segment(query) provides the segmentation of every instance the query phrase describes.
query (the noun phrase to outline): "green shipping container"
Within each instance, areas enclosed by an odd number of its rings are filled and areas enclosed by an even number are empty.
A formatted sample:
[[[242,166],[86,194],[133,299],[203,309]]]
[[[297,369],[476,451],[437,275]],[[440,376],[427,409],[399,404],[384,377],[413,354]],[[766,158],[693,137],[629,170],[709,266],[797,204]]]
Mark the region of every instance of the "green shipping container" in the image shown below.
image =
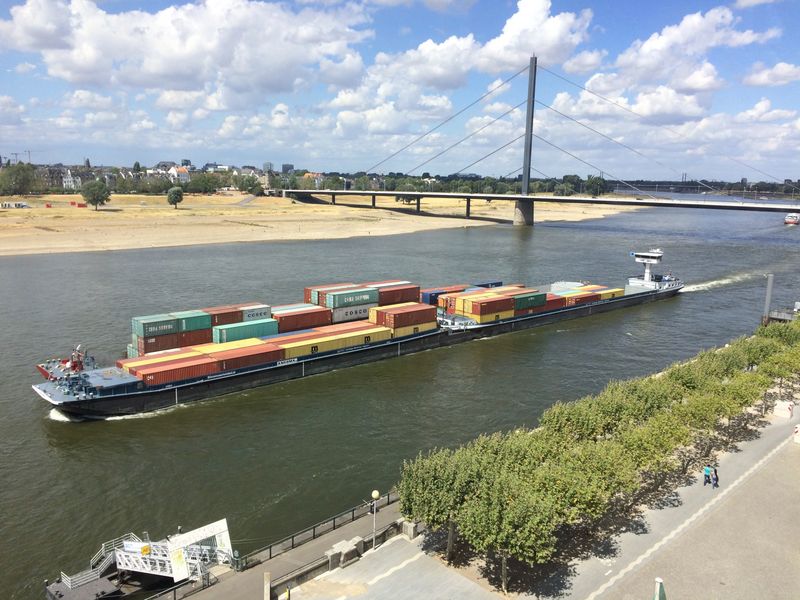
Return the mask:
[[[222,343],[236,341],[249,338],[270,336],[278,334],[278,322],[274,319],[264,319],[260,320],[217,326],[212,329],[213,343]]]
[[[376,288],[360,288],[360,289],[326,292],[326,306],[329,308],[337,308],[367,304],[378,304],[380,290]]]
[[[137,347],[131,344],[127,344],[127,358],[137,358],[138,356],[138,351]]]
[[[546,293],[534,292],[514,296],[515,302],[515,310],[522,310],[542,306],[546,303]]]
[[[200,310],[191,310],[187,311],[172,312],[170,316],[174,317],[177,321],[177,332],[179,333],[212,328],[212,322],[211,315]]]
[[[142,337],[146,337],[171,334],[177,333],[177,319],[167,314],[158,314],[136,317],[132,318],[132,333]]]

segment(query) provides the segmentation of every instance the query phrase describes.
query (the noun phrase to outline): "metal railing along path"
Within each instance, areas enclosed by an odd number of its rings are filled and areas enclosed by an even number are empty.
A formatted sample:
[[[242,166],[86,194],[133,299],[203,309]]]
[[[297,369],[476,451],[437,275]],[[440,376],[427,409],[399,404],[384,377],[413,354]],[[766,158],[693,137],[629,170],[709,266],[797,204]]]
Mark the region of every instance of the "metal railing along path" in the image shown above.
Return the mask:
[[[532,201],[537,202],[655,207],[751,211],[770,212],[800,212],[800,204],[767,202],[758,202],[727,200],[690,200],[666,198],[609,198],[585,196],[551,196],[496,194],[461,192],[426,192],[351,190],[283,190],[284,195],[298,194],[331,196],[334,203],[336,196],[349,196],[392,197],[417,201],[434,198],[460,200]]]
[[[249,553],[234,560],[236,570],[244,570],[259,563],[273,558],[336,529],[352,522],[359,518],[370,514],[370,503],[361,504],[303,530]],[[385,507],[399,500],[399,494],[395,491],[389,491],[376,500],[376,508]]]

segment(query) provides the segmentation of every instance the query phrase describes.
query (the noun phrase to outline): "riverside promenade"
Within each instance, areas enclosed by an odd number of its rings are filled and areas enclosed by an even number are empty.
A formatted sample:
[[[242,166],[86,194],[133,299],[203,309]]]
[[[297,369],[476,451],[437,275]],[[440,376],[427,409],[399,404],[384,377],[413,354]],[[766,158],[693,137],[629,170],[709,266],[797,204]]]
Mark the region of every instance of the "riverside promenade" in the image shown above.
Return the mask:
[[[511,573],[511,596],[547,599],[605,600],[652,598],[655,576],[663,579],[668,599],[689,598],[744,600],[759,597],[781,600],[800,597],[797,576],[800,571],[800,522],[795,511],[800,494],[800,445],[792,442],[793,427],[800,423],[800,410],[791,418],[767,415],[768,425],[757,430],[758,436],[719,458],[720,487],[703,486],[702,473],[697,471],[693,482],[679,489],[657,508],[644,510],[638,525],[604,542],[586,558],[577,560],[548,575],[525,582]],[[291,597],[312,600],[355,598],[485,598],[503,596],[480,575],[477,562],[458,568],[447,567],[438,557],[424,553],[419,539],[412,541],[398,535],[348,567],[331,571],[291,589]],[[264,573],[268,571],[274,580],[320,558],[337,542],[359,536],[368,539],[372,533],[372,518],[364,517],[241,573],[224,575],[217,584],[192,596],[201,600],[262,600]],[[381,509],[376,518],[379,531],[399,518],[397,502]],[[286,598],[285,588],[277,588],[282,598]]]

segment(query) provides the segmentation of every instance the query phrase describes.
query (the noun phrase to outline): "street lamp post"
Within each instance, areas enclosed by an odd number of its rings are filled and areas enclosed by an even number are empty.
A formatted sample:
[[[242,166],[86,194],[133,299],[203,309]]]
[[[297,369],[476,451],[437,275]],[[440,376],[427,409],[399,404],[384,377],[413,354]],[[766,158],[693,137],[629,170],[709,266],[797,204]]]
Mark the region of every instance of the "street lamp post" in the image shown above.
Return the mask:
[[[380,492],[377,490],[373,490],[371,495],[372,499],[373,527],[373,542],[372,547],[374,551],[376,544],[376,523],[377,505],[377,501],[380,497]]]

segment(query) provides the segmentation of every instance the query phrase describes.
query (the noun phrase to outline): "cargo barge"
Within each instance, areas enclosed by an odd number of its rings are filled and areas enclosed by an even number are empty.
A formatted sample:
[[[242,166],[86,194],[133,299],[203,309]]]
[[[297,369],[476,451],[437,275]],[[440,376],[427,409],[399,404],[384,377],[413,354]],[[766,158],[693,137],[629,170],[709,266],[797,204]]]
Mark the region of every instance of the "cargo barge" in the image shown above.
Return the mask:
[[[272,307],[256,303],[134,318],[132,340],[128,347],[128,358],[119,360],[116,367],[98,368],[91,357],[77,347],[68,359],[52,359],[36,366],[47,382],[33,385],[35,393],[69,417],[96,419],[145,413],[329,371],[619,309],[674,296],[684,287],[681,279],[652,273],[651,266],[660,263],[663,255],[660,249],[630,254],[646,267],[643,275],[629,278],[624,288],[612,288],[580,282],[559,282],[535,288],[497,282],[423,290],[404,281],[338,284],[306,288],[304,303]]]

